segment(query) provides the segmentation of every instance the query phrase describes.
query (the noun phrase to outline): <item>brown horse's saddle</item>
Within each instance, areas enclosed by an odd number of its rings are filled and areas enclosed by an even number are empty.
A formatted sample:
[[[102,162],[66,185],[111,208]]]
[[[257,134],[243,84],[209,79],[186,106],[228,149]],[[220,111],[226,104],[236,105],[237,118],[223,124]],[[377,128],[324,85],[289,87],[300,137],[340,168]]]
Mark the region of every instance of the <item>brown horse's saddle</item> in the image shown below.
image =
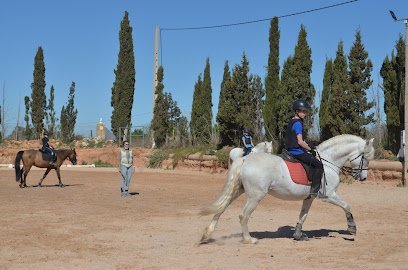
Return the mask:
[[[52,159],[55,159],[55,157],[53,157],[49,151],[45,151],[45,150],[41,148],[41,149],[38,150],[40,151],[42,155],[42,159],[46,161],[56,161]]]

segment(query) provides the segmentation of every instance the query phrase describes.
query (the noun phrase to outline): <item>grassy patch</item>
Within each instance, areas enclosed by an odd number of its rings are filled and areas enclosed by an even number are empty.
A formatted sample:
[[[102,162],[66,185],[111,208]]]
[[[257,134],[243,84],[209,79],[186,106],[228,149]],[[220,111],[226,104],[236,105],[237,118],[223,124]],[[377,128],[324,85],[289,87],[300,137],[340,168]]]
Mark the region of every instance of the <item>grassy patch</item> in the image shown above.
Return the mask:
[[[168,158],[169,156],[169,155],[166,151],[160,150],[157,150],[153,151],[149,158],[149,162],[148,167],[151,168],[157,168],[161,166],[162,162]]]
[[[101,160],[97,159],[99,160],[94,161],[95,167],[113,167],[113,165],[111,163],[105,162]]]

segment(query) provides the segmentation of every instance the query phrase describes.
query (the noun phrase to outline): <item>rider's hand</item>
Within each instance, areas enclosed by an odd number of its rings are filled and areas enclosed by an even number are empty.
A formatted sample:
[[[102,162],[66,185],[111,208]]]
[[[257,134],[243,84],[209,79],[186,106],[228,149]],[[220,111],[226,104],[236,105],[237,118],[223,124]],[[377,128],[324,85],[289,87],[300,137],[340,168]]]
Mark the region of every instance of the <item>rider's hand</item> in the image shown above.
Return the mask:
[[[313,144],[308,144],[311,149],[311,150],[315,150],[316,148],[317,147]]]

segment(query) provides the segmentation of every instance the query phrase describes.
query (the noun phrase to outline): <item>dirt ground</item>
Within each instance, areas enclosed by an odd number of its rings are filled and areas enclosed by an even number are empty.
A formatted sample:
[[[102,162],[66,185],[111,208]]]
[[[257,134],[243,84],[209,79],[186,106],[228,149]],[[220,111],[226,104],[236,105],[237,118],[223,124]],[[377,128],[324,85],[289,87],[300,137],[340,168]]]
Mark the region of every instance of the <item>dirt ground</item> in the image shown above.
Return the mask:
[[[256,209],[250,220],[249,227],[252,235],[260,240],[256,245],[241,244],[241,230],[238,218],[245,199],[245,194],[231,205],[221,218],[214,235],[215,241],[205,245],[196,246],[205,227],[209,224],[211,217],[198,217],[198,211],[212,202],[223,186],[225,174],[211,174],[200,172],[138,169],[132,181],[131,190],[135,195],[125,198],[120,198],[118,175],[113,169],[76,169],[64,168],[62,172],[63,182],[69,186],[64,188],[54,187],[58,179],[53,171],[44,182],[47,186],[42,188],[34,187],[20,189],[15,181],[14,170],[0,168],[0,269],[408,269],[408,190],[389,183],[385,184],[373,182],[341,184],[339,194],[351,205],[357,226],[357,236],[347,235],[345,215],[341,209],[316,200],[303,227],[311,241],[298,242],[291,239],[302,202],[286,202],[267,196]],[[29,174],[28,185],[35,185],[44,171],[34,170]]]

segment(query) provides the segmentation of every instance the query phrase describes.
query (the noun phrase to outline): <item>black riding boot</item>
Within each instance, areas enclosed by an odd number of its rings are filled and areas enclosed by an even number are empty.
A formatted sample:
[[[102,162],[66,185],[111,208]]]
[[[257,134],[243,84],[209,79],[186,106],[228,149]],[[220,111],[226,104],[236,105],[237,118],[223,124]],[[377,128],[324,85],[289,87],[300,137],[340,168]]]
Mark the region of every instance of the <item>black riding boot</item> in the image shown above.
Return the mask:
[[[310,196],[313,197],[317,197],[318,193],[320,189],[320,180],[317,180],[313,179],[310,191]]]

